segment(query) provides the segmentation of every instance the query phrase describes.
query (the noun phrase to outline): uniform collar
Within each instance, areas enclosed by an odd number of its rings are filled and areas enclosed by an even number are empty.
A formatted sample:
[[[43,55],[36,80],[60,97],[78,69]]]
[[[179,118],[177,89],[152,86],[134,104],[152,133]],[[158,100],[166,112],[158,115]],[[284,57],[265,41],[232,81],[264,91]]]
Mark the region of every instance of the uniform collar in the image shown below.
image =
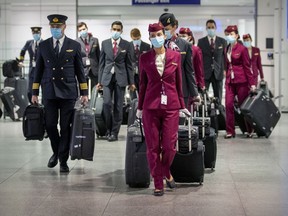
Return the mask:
[[[112,38],[111,37],[112,45],[114,45],[114,41],[116,41],[117,45],[119,45],[121,38],[120,36],[117,40],[115,40]]]
[[[61,38],[57,40],[59,40],[59,45],[63,45],[64,40],[66,36],[65,35]],[[56,45],[56,44],[57,38],[56,40],[53,36],[53,44]]]

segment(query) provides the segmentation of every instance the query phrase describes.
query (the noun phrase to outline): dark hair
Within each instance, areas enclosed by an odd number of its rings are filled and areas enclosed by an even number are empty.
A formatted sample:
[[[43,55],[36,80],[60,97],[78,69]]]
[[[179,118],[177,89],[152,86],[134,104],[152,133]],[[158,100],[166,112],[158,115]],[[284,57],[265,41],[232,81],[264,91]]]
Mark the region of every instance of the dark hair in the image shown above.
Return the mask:
[[[130,32],[130,36],[133,37],[131,36],[136,37],[141,37],[141,34],[139,29],[137,28],[133,28]]]
[[[208,23],[212,23],[216,26],[214,27],[217,27],[215,20],[211,19],[210,19],[206,21],[206,27]]]
[[[172,25],[173,28],[175,25],[177,30],[179,23],[177,19],[175,19],[175,21]]]
[[[120,25],[121,26],[121,30],[123,30],[123,25],[121,21],[114,21],[111,25],[111,29],[113,26],[114,25]]]
[[[84,22],[79,22],[77,25],[77,29],[78,29],[82,26],[84,25],[88,30],[88,27],[86,23]]]

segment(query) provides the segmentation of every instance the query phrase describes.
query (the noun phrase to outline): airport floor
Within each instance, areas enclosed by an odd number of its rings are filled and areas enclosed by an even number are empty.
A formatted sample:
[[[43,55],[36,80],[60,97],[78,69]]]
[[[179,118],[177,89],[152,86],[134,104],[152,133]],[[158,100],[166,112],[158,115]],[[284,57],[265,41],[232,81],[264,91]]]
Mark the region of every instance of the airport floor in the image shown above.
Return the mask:
[[[48,140],[40,141],[25,141],[22,135],[21,122],[13,122],[9,119],[0,119],[0,216],[44,216],[48,215],[59,216],[143,216],[188,216],[192,215],[213,216],[288,216],[288,115],[283,113],[279,122],[269,139],[263,138],[256,138],[248,139],[241,135],[239,129],[236,138],[227,140],[223,138],[224,132],[220,132],[218,140],[218,155],[215,172],[206,169],[203,185],[193,184],[178,184],[175,191],[166,191],[163,197],[152,196],[153,182],[151,182],[150,188],[138,189],[129,188],[125,183],[124,169],[125,165],[125,143],[126,125],[122,126],[118,142],[108,142],[104,140],[96,140],[95,154],[93,162],[81,160],[75,161],[68,160],[68,164],[71,170],[70,174],[59,174],[59,164],[54,169],[47,168],[47,163],[51,153],[50,145]]]

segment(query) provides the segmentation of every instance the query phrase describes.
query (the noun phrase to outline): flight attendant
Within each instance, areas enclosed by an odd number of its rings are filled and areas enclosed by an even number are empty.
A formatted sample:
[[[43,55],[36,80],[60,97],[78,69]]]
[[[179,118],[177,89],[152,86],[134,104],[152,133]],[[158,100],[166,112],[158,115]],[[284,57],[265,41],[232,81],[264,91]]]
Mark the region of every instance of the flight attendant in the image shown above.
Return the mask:
[[[205,90],[204,73],[203,63],[202,52],[200,48],[194,45],[195,43],[195,42],[192,31],[191,32],[190,28],[182,28],[184,27],[180,28],[178,36],[185,40],[191,44],[192,44],[192,57],[193,61],[192,62],[195,73],[195,78],[196,84],[198,87],[198,91],[202,91]]]
[[[244,34],[243,37],[243,44],[248,50],[252,68],[253,74],[254,79],[256,84],[258,83],[258,75],[260,75],[261,80],[264,80],[264,75],[263,73],[261,60],[260,49],[251,45],[252,39],[250,34]]]
[[[147,158],[151,174],[154,180],[155,187],[154,192],[154,196],[162,196],[164,192],[163,177],[165,177],[168,188],[176,188],[175,182],[170,172],[170,166],[173,161],[176,152],[175,147],[177,139],[179,116],[180,109],[188,115],[191,115],[185,107],[182,90],[181,53],[169,49],[165,49],[164,45],[165,39],[164,28],[160,23],[150,24],[148,29],[149,33],[149,38],[154,48],[140,56],[139,65],[140,83],[139,100],[137,112],[136,114],[138,118],[142,117],[143,112],[143,125],[145,133],[145,137],[147,146]]]
[[[254,79],[251,70],[251,65],[247,48],[242,45],[237,41],[238,36],[238,29],[236,25],[232,25],[227,27],[225,31],[228,33],[227,39],[230,45],[228,46],[226,54],[227,69],[225,86],[226,92],[225,98],[226,114],[226,134],[224,138],[228,139],[229,138],[235,137],[234,114],[234,99],[237,95],[239,106],[246,99],[250,91],[254,91],[256,88]],[[252,137],[252,129],[250,125],[246,123],[247,130],[248,132],[247,137]]]

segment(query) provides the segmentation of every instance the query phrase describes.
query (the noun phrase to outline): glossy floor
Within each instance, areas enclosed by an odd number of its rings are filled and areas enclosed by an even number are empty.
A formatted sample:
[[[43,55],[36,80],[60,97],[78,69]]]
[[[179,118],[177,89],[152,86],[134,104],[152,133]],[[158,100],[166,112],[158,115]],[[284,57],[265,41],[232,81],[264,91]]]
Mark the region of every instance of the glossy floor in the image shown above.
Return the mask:
[[[179,185],[175,191],[166,191],[164,197],[156,197],[152,196],[153,183],[146,189],[131,189],[125,183],[124,171],[125,163],[125,143],[126,125],[122,126],[118,142],[108,142],[104,140],[97,140],[93,162],[85,161],[68,161],[71,170],[70,174],[59,174],[59,165],[52,169],[47,168],[47,163],[51,154],[50,145],[47,139],[43,141],[24,141],[22,134],[21,122],[13,122],[8,119],[0,119],[0,216],[41,216],[46,215],[61,216],[87,215],[96,216],[101,215],[110,216],[148,216],[184,216],[188,215],[239,216],[281,216],[288,215],[288,114],[283,114],[279,123],[269,139],[263,138],[248,139],[239,133],[236,138],[227,140],[223,139],[224,132],[220,133],[218,140],[218,157],[215,171],[206,170],[203,186],[196,185]]]

